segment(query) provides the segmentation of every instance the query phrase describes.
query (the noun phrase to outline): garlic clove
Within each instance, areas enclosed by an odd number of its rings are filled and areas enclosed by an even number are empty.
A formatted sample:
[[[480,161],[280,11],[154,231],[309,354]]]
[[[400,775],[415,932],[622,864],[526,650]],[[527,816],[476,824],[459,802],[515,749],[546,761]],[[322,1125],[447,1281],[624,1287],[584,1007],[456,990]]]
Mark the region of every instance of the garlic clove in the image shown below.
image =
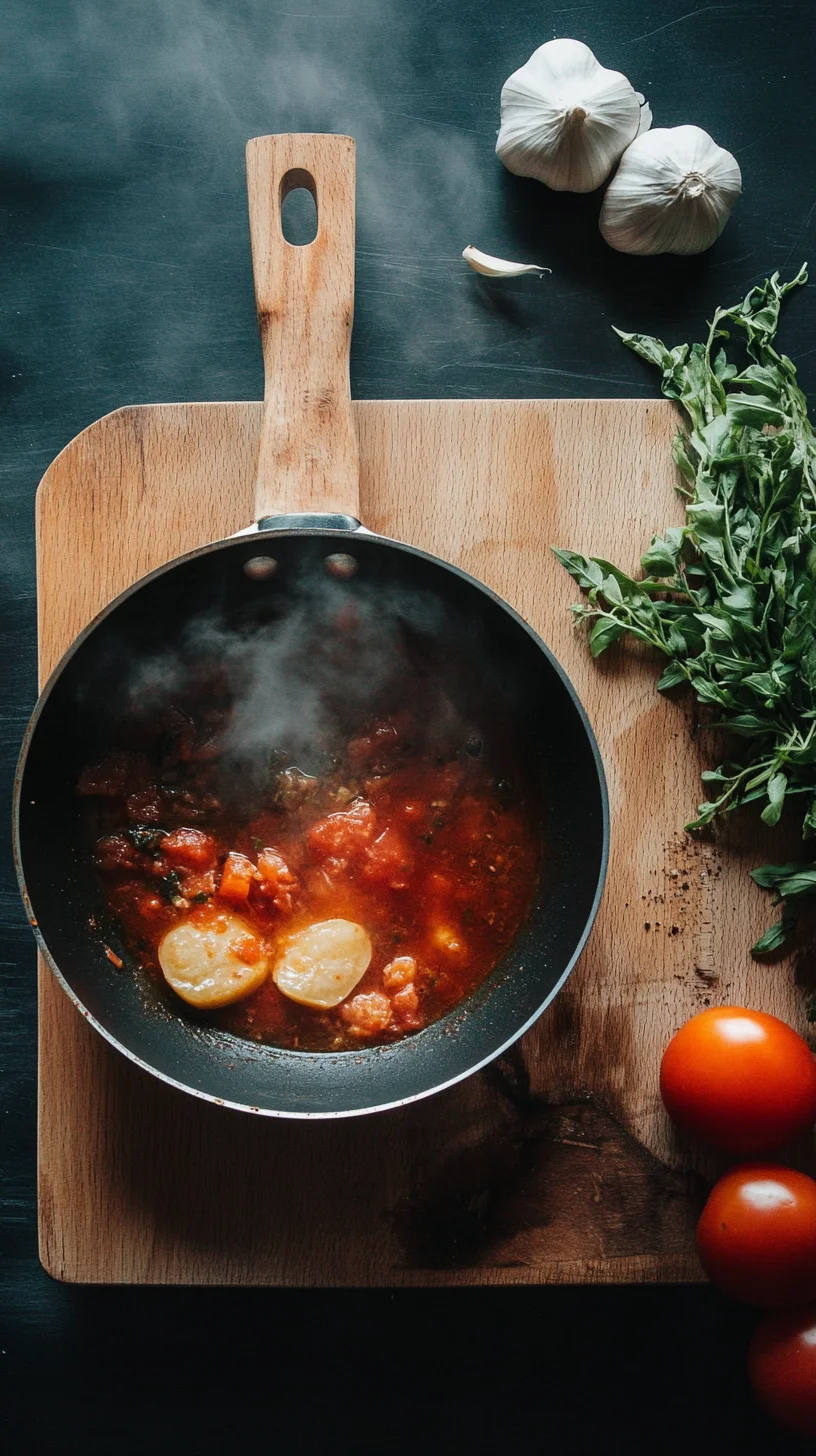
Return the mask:
[[[650,129],[652,125],[653,117],[651,109],[643,94],[637,91],[636,95],[640,106],[640,118],[638,131],[638,135]]]
[[[716,241],[726,224],[732,208],[742,191],[740,170],[736,159],[699,127],[688,125],[667,129],[657,129],[638,136],[627,149],[605,195],[598,224],[606,242],[619,251],[641,255],[668,253],[687,255],[701,253]]]
[[[603,68],[587,45],[575,40],[558,38],[538,48],[525,65],[508,78],[501,92],[501,125],[495,151],[504,165],[516,175],[534,177],[554,189],[588,193],[598,187],[608,176],[624,151],[642,128],[651,124],[651,113],[623,74]]]
[[[462,256],[472,269],[483,276],[495,278],[506,277],[515,277],[533,274],[540,275],[551,273],[551,269],[537,265],[518,263],[498,258],[481,251],[469,244],[462,252]]]

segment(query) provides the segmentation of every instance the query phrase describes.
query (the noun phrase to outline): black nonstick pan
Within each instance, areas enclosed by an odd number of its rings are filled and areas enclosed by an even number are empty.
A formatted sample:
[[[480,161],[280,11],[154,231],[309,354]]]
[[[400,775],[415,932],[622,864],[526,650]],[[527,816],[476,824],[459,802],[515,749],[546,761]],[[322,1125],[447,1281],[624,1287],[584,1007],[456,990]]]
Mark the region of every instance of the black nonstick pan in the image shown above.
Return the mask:
[[[247,161],[255,290],[265,366],[265,404],[257,475],[256,526],[183,556],[147,576],[111,603],[72,644],[41,693],[22,747],[15,799],[16,856],[22,894],[41,949],[69,997],[99,1032],[139,1066],[180,1089],[233,1108],[274,1116],[327,1118],[381,1110],[429,1095],[469,1075],[505,1050],[538,1018],[567,978],[588,936],[601,896],[608,855],[608,805],[602,765],[588,720],[565,673],[540,639],[506,603],[478,581],[427,553],[371,533],[359,521],[357,448],[350,403],[348,365],[353,306],[355,154],[351,138],[325,135],[287,135],[250,140]],[[123,703],[156,690],[154,665],[189,657],[197,623],[218,621],[222,633],[246,634],[249,625],[284,617],[293,604],[309,613],[297,675],[303,680],[315,643],[343,619],[344,602],[383,627],[398,619],[423,639],[441,674],[452,670],[513,722],[522,758],[535,785],[545,852],[533,905],[506,956],[478,990],[442,1019],[397,1043],[352,1051],[317,1053],[259,1045],[212,1028],[180,1004],[153,994],[136,969],[113,970],[98,928],[100,890],[76,789],[83,766],[115,742]],[[281,204],[289,189],[306,186],[315,198],[318,220],[316,238],[303,248],[289,245],[281,231]],[[283,670],[271,689],[284,697],[291,687]],[[353,691],[365,699],[365,670]]]

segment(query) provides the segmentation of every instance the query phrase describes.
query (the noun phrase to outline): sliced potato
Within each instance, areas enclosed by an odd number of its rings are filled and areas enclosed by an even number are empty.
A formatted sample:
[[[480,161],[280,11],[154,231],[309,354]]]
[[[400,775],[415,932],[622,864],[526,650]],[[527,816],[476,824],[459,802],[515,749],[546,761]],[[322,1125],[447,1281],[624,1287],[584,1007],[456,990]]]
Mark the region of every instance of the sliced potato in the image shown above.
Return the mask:
[[[269,969],[268,960],[254,931],[239,917],[225,912],[205,918],[193,916],[176,924],[163,937],[158,950],[159,964],[169,985],[185,1002],[203,1009],[213,1009],[239,1000],[256,990],[266,978]]]
[[[320,1009],[330,1009],[346,998],[362,978],[371,960],[372,948],[368,933],[359,924],[343,919],[330,919],[307,927],[288,941],[273,970],[273,978],[281,992],[296,1002]]]

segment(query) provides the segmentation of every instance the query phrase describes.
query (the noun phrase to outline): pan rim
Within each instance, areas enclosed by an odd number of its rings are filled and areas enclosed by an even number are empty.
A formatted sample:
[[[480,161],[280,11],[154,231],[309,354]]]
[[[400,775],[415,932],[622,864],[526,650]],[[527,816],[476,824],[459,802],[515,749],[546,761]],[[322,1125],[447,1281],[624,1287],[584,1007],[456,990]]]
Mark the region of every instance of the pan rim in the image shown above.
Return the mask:
[[[26,914],[38,947],[54,977],[78,1012],[108,1043],[140,1069],[177,1090],[220,1107],[259,1116],[301,1121],[323,1121],[365,1116],[400,1108],[442,1092],[471,1076],[501,1056],[537,1022],[565,984],[585,946],[597,916],[605,886],[609,861],[611,832],[608,787],[603,762],[590,719],[566,671],[543,639],[505,599],[474,575],[434,554],[361,526],[359,530],[367,543],[377,543],[419,558],[452,573],[487,597],[509,616],[543,654],[557,676],[579,718],[592,755],[600,797],[601,819],[601,846],[595,890],[582,933],[559,979],[530,1017],[497,1048],[455,1075],[406,1096],[371,1106],[337,1109],[299,1110],[260,1107],[220,1097],[176,1079],[138,1055],[98,1021],[77,996],[54,959],[37,922],[28,892],[23,864],[20,821],[23,780],[31,744],[42,713],[64,669],[98,626],[132,595],[175,568],[229,546],[241,550],[258,542],[280,539],[330,538],[348,542],[358,531],[309,525],[246,531],[199,546],[153,569],[119,593],[87,623],[58,660],[41,690],[25,730],[15,771],[12,810],[12,841],[16,878]],[[326,1053],[304,1052],[304,1056],[322,1058]]]

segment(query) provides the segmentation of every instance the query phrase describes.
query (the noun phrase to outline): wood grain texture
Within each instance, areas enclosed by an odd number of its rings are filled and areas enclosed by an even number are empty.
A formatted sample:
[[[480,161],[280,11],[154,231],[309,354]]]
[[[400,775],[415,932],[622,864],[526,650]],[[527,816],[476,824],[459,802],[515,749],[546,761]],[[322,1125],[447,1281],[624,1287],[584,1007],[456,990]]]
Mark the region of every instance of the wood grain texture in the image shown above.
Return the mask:
[[[350,137],[320,134],[284,134],[251,139],[246,150],[250,226],[256,305],[264,360],[265,394],[252,519],[295,510],[339,512],[358,516],[359,488],[358,446],[351,413],[349,357],[354,304],[355,188],[356,162],[354,141]],[[284,237],[281,225],[281,205],[289,190],[304,186],[316,198],[317,232],[311,244],[293,247]]]
[[[608,554],[632,569],[654,529],[680,517],[669,450],[676,419],[668,402],[612,401],[372,402],[354,405],[360,442],[362,516],[367,525],[438,553],[481,577],[515,606],[555,649],[588,709],[607,768],[613,815],[611,866],[603,905],[582,961],[548,1012],[510,1055],[464,1083],[413,1107],[343,1123],[288,1124],[227,1112],[159,1085],[119,1056],[85,1025],[45,968],[40,969],[40,1229],[42,1262],[57,1278],[87,1282],[403,1285],[674,1280],[699,1277],[692,1232],[710,1163],[675,1138],[658,1102],[657,1070],[663,1044],[685,1018],[711,1001],[746,1001],[798,1023],[802,1005],[788,965],[756,966],[746,948],[768,919],[769,904],[744,873],[768,847],[731,827],[728,846],[689,842],[681,827],[697,801],[705,744],[691,736],[691,708],[656,696],[654,667],[643,653],[617,647],[595,665],[568,614],[575,587],[548,551],[551,543]],[[251,520],[260,404],[137,406],[105,417],[68,446],[48,471],[38,496],[40,667],[43,680],[77,631],[116,593],[170,556],[243,527]]]

